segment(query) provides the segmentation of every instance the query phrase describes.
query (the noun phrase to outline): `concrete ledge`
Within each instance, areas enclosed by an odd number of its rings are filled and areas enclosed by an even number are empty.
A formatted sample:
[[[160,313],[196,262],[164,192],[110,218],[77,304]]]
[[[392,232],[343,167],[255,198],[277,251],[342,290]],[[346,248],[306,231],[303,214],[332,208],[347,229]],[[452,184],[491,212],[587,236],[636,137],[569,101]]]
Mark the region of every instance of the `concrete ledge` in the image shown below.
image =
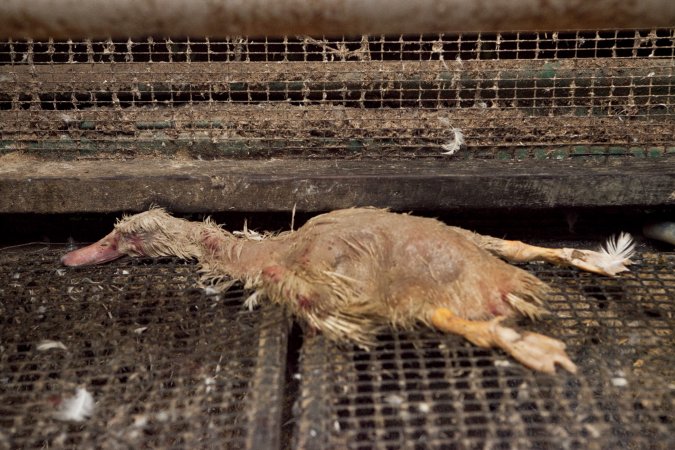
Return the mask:
[[[220,212],[235,210],[258,212],[290,211],[295,203],[298,210],[312,212],[345,207],[370,205],[398,209],[524,208],[533,209],[560,207],[635,206],[647,207],[675,205],[675,158],[664,157],[652,159],[609,158],[601,162],[589,160],[505,161],[458,161],[434,159],[414,160],[318,160],[298,159],[264,160],[184,161],[146,159],[129,161],[78,161],[72,162],[4,161],[0,169],[0,213],[65,213],[139,211],[154,203],[168,207],[175,212]]]

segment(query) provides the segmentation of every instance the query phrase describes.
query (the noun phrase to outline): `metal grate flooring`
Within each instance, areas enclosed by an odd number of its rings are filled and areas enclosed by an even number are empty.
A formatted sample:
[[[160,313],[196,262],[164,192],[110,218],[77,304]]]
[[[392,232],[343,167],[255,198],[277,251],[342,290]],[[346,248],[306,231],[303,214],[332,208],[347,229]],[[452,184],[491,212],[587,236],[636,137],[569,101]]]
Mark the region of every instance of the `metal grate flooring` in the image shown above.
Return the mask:
[[[272,307],[250,312],[241,307],[242,291],[235,289],[225,295],[208,295],[195,287],[196,266],[170,258],[127,260],[87,269],[62,269],[57,260],[63,250],[38,247],[0,251],[0,448],[78,447],[83,448],[238,448],[395,449],[400,448],[471,449],[475,448],[608,449],[674,448],[675,364],[675,253],[642,253],[632,272],[614,279],[538,264],[526,266],[555,288],[549,304],[554,314],[542,323],[522,325],[564,340],[580,371],[575,377],[561,372],[555,377],[532,373],[498,352],[478,349],[457,338],[425,330],[382,336],[380,345],[371,352],[338,347],[313,334],[304,336],[298,361],[287,350],[287,323],[282,312]],[[71,397],[79,386],[93,394],[97,407],[91,419],[83,422],[60,422],[53,417],[65,397]],[[37,350],[44,340],[60,341],[67,349]]]
[[[533,263],[526,267],[555,288],[548,302],[553,315],[539,324],[524,324],[528,329],[552,335],[567,343],[570,356],[580,366],[577,376],[561,373],[554,377],[531,372],[498,352],[476,348],[456,337],[448,337],[425,331],[383,337],[380,347],[372,352],[338,349],[319,336],[308,338],[301,354],[302,389],[299,402],[302,406],[296,436],[299,448],[393,449],[397,448],[484,449],[537,448],[541,449],[598,448],[616,449],[673,448],[673,408],[675,400],[675,276],[673,269],[675,254],[646,254],[632,273],[613,279]]]
[[[0,256],[0,317],[2,321],[0,356],[0,447],[17,448],[75,447],[80,448],[254,448],[257,438],[279,443],[278,430],[265,431],[267,420],[280,421],[282,384],[284,376],[285,327],[279,325],[284,317],[279,310],[251,312],[241,309],[241,291],[235,289],[224,295],[206,295],[194,286],[197,278],[194,266],[171,258],[156,260],[127,260],[113,265],[77,270],[59,268],[58,257],[63,251],[40,249]],[[93,418],[83,423],[59,422],[53,418],[65,398],[72,397],[79,386],[91,392],[97,405]],[[37,348],[45,341],[58,341],[67,348],[41,351]]]

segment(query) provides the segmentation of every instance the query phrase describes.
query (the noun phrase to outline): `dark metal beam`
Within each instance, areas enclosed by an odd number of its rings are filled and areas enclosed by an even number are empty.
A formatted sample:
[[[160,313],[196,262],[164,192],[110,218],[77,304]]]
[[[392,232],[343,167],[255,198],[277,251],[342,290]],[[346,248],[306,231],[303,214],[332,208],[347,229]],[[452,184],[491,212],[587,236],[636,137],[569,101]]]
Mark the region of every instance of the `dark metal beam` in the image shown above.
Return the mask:
[[[609,159],[603,162],[595,160],[488,161],[427,159],[413,160],[319,160],[297,159],[269,160],[185,161],[163,160],[49,162],[19,161],[5,163],[0,168],[0,213],[58,213],[140,211],[154,203],[168,207],[175,212],[212,212],[236,210],[265,212],[288,211],[296,204],[298,210],[312,212],[354,206],[377,206],[399,209],[526,208],[620,206],[675,206],[675,160],[671,157],[649,159]]]

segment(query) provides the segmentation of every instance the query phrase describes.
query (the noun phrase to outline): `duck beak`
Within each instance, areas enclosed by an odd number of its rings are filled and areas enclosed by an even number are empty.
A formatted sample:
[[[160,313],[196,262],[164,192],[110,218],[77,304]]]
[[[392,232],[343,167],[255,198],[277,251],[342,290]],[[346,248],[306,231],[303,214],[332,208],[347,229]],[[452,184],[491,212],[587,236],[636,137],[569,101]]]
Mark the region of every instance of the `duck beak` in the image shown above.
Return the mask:
[[[97,242],[88,246],[73,251],[66,254],[61,258],[61,262],[67,266],[82,266],[100,264],[125,256],[118,249],[119,236],[116,230],[109,234]]]

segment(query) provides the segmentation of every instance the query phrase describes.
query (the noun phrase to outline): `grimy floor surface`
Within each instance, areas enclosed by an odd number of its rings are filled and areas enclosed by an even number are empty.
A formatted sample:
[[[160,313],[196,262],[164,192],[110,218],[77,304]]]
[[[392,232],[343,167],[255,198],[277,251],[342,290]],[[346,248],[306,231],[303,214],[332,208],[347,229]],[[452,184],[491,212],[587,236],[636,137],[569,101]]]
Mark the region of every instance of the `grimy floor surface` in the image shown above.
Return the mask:
[[[675,401],[675,294],[674,253],[641,252],[631,272],[614,279],[541,264],[524,266],[555,287],[549,303],[554,315],[540,323],[522,325],[564,340],[580,371],[576,376],[561,372],[555,376],[534,373],[515,363],[500,351],[478,349],[460,339],[425,330],[381,336],[379,347],[369,352],[350,347],[339,348],[317,335],[302,335],[298,327],[291,328],[282,310],[270,307],[249,311],[242,308],[242,290],[235,288],[223,296],[196,289],[196,265],[171,258],[124,260],[93,268],[65,269],[57,259],[66,250],[39,245],[0,251],[0,448],[226,448],[377,449],[414,448],[675,449],[673,405]],[[63,422],[54,417],[78,387],[92,393],[96,405],[92,417],[81,422]]]

